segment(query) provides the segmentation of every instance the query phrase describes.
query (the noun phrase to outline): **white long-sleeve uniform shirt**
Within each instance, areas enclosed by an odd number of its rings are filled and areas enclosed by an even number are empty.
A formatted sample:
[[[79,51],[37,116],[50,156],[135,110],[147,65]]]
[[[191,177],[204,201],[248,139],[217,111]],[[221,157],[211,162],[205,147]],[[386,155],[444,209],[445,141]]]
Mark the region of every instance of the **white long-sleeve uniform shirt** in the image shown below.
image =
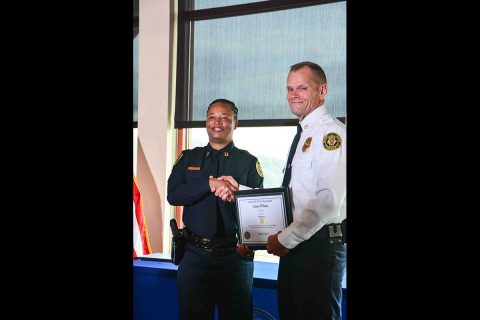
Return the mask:
[[[291,249],[309,238],[326,224],[339,223],[346,217],[346,128],[344,124],[327,112],[325,105],[322,105],[305,117],[300,123],[303,129],[292,163],[292,174],[290,184],[293,199],[293,222],[283,231],[278,236],[279,242],[286,247]]]

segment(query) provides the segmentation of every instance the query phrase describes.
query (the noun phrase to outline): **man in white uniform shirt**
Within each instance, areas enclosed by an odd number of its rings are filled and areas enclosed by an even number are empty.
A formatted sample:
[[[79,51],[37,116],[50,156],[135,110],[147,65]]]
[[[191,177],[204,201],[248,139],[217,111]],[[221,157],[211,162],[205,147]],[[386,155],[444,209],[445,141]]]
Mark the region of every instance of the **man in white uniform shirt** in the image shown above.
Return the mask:
[[[291,188],[293,200],[293,221],[282,233],[268,236],[267,251],[280,257],[278,277],[278,302],[280,319],[306,319],[341,320],[342,282],[345,270],[346,258],[346,250],[340,224],[346,217],[346,129],[344,124],[328,113],[324,101],[327,90],[327,81],[323,69],[316,64],[308,61],[295,64],[290,69],[287,81],[287,97],[291,112],[298,117],[300,128],[296,138],[298,145],[292,144],[291,153],[288,160],[283,185]]]

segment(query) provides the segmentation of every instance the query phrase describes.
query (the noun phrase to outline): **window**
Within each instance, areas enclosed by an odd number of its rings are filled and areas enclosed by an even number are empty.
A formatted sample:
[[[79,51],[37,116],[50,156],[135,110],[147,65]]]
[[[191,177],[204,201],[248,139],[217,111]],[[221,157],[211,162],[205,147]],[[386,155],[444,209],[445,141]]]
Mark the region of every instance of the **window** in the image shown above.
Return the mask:
[[[229,6],[241,4],[257,2],[261,2],[262,1],[256,0],[248,0],[250,1],[244,0],[218,0],[214,1],[210,0],[197,0],[194,2],[195,10],[214,8],[217,7]]]
[[[317,1],[264,1],[232,6],[199,10],[188,10],[194,6],[192,1],[179,1],[179,15],[175,128],[203,127],[206,108],[210,102],[217,98],[224,98],[234,101],[242,110],[239,116],[239,122],[242,127],[295,125],[296,120],[285,103],[285,82],[290,66],[298,62],[308,60],[316,62],[324,68],[327,75],[329,90],[326,100],[329,110],[336,117],[346,117],[346,1],[321,4]],[[195,9],[204,8],[206,2],[195,1]],[[235,4],[240,1],[216,1],[222,4]]]

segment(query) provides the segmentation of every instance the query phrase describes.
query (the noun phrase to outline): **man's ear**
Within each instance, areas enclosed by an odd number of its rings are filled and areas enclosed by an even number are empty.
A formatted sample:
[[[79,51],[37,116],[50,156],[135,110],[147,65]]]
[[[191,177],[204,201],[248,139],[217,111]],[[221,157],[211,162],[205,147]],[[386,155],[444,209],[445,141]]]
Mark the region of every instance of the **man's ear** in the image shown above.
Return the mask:
[[[324,96],[325,96],[328,90],[327,84],[323,84],[320,89],[321,91],[321,95]]]
[[[238,120],[235,120],[234,123],[234,131],[238,126]]]

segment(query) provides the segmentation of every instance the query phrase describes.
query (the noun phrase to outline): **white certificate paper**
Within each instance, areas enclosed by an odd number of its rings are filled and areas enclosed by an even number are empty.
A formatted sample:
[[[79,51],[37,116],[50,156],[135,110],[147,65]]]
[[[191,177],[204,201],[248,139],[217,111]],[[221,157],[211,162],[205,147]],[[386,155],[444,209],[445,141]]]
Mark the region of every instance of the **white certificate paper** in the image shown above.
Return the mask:
[[[278,233],[283,230],[288,226],[287,217],[287,212],[285,205],[284,192],[278,194],[268,195],[260,194],[249,196],[237,197],[237,207],[240,233],[240,242],[248,246],[266,246],[269,235]]]

